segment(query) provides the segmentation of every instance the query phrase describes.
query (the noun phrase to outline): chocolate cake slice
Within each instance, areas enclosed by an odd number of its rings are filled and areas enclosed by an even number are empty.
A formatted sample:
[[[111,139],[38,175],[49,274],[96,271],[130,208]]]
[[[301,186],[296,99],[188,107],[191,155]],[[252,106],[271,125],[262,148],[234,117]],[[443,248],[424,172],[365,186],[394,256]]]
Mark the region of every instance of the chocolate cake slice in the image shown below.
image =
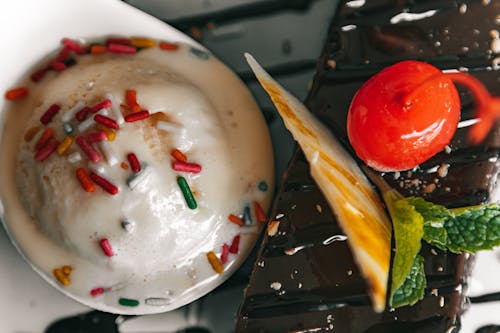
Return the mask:
[[[271,221],[254,268],[238,318],[236,332],[459,332],[460,316],[466,302],[464,295],[472,259],[468,254],[458,255],[440,251],[424,244],[421,253],[425,260],[427,287],[424,299],[414,305],[394,309],[388,308],[382,313],[374,312],[367,292],[368,288],[354,260],[345,236],[317,185],[311,177],[309,166],[300,149],[293,158],[285,175],[271,214]],[[493,94],[500,95],[497,50],[500,1],[404,1],[372,0],[359,7],[364,2],[350,1],[340,6],[331,28],[311,91],[306,104],[335,134],[349,150],[345,126],[350,101],[359,87],[371,76],[385,67],[401,60],[412,59],[427,61],[444,70],[465,70],[480,79]],[[500,127],[496,125],[482,145],[470,146],[466,138],[474,107],[471,97],[465,90],[460,90],[462,110],[460,127],[448,148],[412,171],[381,174],[387,182],[405,196],[416,195],[451,208],[480,204],[494,200],[499,168]]]

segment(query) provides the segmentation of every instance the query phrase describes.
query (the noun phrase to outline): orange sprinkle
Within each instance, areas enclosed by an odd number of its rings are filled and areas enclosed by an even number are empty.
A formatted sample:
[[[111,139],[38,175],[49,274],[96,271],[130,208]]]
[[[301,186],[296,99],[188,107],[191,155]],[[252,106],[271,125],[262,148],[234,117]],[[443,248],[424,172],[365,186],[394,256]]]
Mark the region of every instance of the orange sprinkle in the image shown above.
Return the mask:
[[[90,50],[91,52],[91,54],[96,55],[103,54],[107,52],[107,47],[104,45],[92,45]]]
[[[130,39],[130,45],[140,48],[150,48],[155,46],[156,45],[156,41],[152,39],[148,38],[138,37],[133,37],[131,38]]]
[[[127,104],[133,112],[137,112],[141,111],[141,108],[137,102],[136,95],[136,91],[134,90],[126,90],[125,99]]]
[[[215,254],[213,251],[211,251],[207,253],[207,258],[213,269],[216,273],[221,274],[223,271],[223,266],[220,260]]]
[[[68,265],[64,265],[63,267],[62,265],[62,271],[65,275],[69,276],[71,273],[73,269],[72,266]]]
[[[39,131],[41,127],[39,126],[35,126],[31,128],[25,133],[24,138],[25,142],[30,142],[38,132]]]
[[[160,49],[167,51],[173,51],[178,49],[179,47],[179,45],[174,43],[170,43],[165,41],[161,41],[159,44]]]
[[[244,224],[243,220],[239,217],[233,214],[230,214],[228,217],[229,221],[231,221],[231,222],[236,224],[240,226],[243,226]]]
[[[66,136],[62,142],[61,142],[57,148],[57,152],[60,156],[64,154],[66,152],[73,142],[73,138],[69,136]]]
[[[62,269],[58,268],[57,268],[53,270],[53,273],[55,277],[61,284],[65,286],[69,286],[71,283],[71,282],[68,275],[65,274]]]
[[[128,164],[126,162],[122,162],[121,164],[121,168],[125,170],[128,170],[129,168]]]
[[[171,155],[173,158],[181,162],[187,162],[187,158],[185,154],[183,154],[180,150],[176,149],[175,149],[173,151],[172,149]]]
[[[91,180],[86,171],[82,168],[78,168],[76,172],[77,177],[84,190],[87,192],[94,192],[95,190],[95,186],[93,182]]]
[[[256,219],[257,219],[257,221],[262,223],[266,221],[267,218],[265,213],[262,207],[258,202],[254,201],[253,203],[253,207]]]
[[[35,145],[35,150],[39,150],[53,137],[54,133],[53,129],[51,128],[46,128],[38,140]]]
[[[27,96],[29,92],[28,88],[24,87],[19,87],[7,91],[5,94],[5,98],[8,100],[15,100],[23,98]]]

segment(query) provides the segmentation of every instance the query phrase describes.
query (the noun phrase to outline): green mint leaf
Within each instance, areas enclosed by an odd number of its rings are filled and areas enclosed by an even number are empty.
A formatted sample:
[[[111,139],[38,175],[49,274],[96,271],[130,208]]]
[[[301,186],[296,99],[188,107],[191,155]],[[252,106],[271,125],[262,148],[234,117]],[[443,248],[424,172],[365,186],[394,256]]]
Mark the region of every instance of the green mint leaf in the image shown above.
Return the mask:
[[[404,282],[393,294],[389,300],[389,305],[392,307],[399,307],[407,305],[413,305],[424,297],[424,293],[426,286],[426,279],[424,269],[424,259],[421,255],[417,255],[414,261],[410,271]]]

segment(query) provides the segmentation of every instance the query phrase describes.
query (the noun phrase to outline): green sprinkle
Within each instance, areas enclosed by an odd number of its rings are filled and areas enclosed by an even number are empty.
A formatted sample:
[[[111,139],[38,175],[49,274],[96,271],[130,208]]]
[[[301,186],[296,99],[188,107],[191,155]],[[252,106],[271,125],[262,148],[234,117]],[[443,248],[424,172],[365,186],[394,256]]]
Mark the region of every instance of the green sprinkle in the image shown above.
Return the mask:
[[[120,305],[125,306],[134,307],[139,305],[139,301],[134,299],[122,298],[120,298],[118,302],[119,302]]]
[[[268,185],[266,181],[262,180],[258,185],[258,189],[263,192],[266,192],[268,189]]]
[[[195,209],[197,208],[197,204],[195,199],[187,182],[185,178],[181,176],[177,176],[177,182],[182,192],[186,202],[187,206],[191,209]]]

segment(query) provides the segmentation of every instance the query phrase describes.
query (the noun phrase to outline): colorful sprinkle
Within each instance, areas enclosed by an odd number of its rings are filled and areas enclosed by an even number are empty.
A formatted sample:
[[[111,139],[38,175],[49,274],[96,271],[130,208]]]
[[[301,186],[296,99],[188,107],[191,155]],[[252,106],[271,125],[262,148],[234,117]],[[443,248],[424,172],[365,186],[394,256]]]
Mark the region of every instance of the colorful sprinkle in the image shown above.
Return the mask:
[[[272,237],[276,235],[278,231],[280,223],[279,221],[275,220],[271,221],[270,221],[267,227],[267,234]]]
[[[172,149],[171,156],[176,160],[182,162],[187,162],[187,158],[185,154],[184,154],[179,150],[178,149],[174,149],[173,151]]]
[[[93,192],[95,191],[95,187],[87,173],[83,168],[78,168],[76,171],[76,175],[83,189],[87,192]]]
[[[30,75],[30,79],[34,82],[38,82],[43,79],[48,71],[47,67],[42,69],[38,70],[34,72]]]
[[[254,201],[253,204],[254,213],[257,221],[261,223],[265,222],[267,219],[266,214],[263,208],[262,207],[258,202]]]
[[[141,303],[138,300],[125,298],[120,298],[118,302],[119,302],[119,304],[123,306],[134,307],[138,306]]]
[[[152,297],[145,299],[145,305],[156,306],[162,306],[169,305],[172,301],[171,299],[167,298],[153,297]]]
[[[93,172],[90,173],[90,179],[91,177],[92,181],[98,185],[107,192],[112,195],[114,195],[118,193],[118,187],[117,187],[113,184],[104,178]]]
[[[101,130],[96,132],[90,133],[87,136],[87,141],[90,143],[103,141],[107,139],[107,134],[105,131]]]
[[[95,113],[101,110],[101,109],[108,108],[112,106],[112,102],[110,99],[106,99],[102,101],[91,107],[90,106],[90,111],[91,113]]]
[[[190,53],[197,57],[199,59],[203,60],[207,60],[209,59],[209,55],[207,52],[200,49],[194,48],[190,48]]]
[[[126,90],[125,96],[125,100],[127,105],[133,112],[137,112],[141,111],[141,108],[137,102],[136,95],[136,91],[134,90]]]
[[[91,54],[96,55],[98,55],[103,54],[107,52],[107,47],[104,45],[92,45],[90,49]]]
[[[189,186],[185,178],[180,176],[177,177],[177,182],[182,192],[186,202],[187,206],[191,209],[195,209],[197,208],[197,204],[195,199]]]
[[[66,274],[64,273],[62,268],[57,268],[53,270],[53,273],[55,277],[58,281],[61,284],[65,286],[69,286],[71,283],[69,276],[69,274]]]
[[[69,135],[73,133],[74,129],[75,128],[71,125],[72,124],[67,122],[63,124],[63,130],[65,134]]]
[[[111,101],[111,107],[113,111],[114,115],[115,113],[116,122],[120,125],[124,123],[124,118],[119,107],[119,105],[116,101],[114,97],[111,93],[106,93],[105,97]]]
[[[41,128],[41,126],[34,126],[27,131],[24,136],[24,141],[27,142],[31,142],[34,137],[39,131]]]
[[[69,276],[72,272],[73,270],[72,266],[68,265],[64,265],[63,267],[62,265],[62,271],[65,275]]]
[[[141,183],[147,179],[151,172],[150,168],[145,165],[144,165],[141,172],[134,174],[127,179],[127,186],[132,190],[133,190]]]
[[[106,44],[117,44],[126,45],[130,45],[130,40],[129,38],[119,37],[111,37],[106,39]]]
[[[63,38],[61,42],[65,47],[77,53],[78,54],[85,54],[86,52],[85,48],[81,45],[78,41],[67,38]]]
[[[114,141],[116,138],[116,133],[114,131],[110,130],[108,131],[107,132],[107,140],[110,141]]]
[[[122,162],[120,165],[122,169],[127,170],[129,169],[129,167],[127,163],[126,162]]]
[[[211,251],[207,253],[207,258],[213,269],[216,273],[221,274],[223,273],[223,266],[221,262],[218,257],[217,257],[213,251]]]
[[[121,220],[121,225],[122,229],[126,231],[127,232],[131,232],[134,228],[134,223],[127,220],[123,220],[122,222]]]
[[[63,47],[65,48],[62,48],[54,60],[62,62],[67,59],[70,55],[71,50],[69,48]]]
[[[111,257],[114,256],[114,252],[113,251],[110,243],[108,239],[106,238],[104,238],[99,241],[100,246],[107,257]]]
[[[106,159],[107,163],[111,166],[112,166],[116,165],[119,161],[116,155],[115,150],[109,141],[100,141],[99,146]]]
[[[182,130],[184,127],[180,125],[162,121],[158,121],[157,124],[157,128],[160,130],[168,132],[173,132]]]
[[[195,174],[200,173],[202,169],[201,165],[194,163],[189,163],[177,161],[176,161],[172,164],[172,168],[176,171],[182,172],[195,173]]]
[[[131,38],[130,39],[130,45],[134,46],[138,48],[150,48],[155,46],[156,45],[156,41],[152,39],[149,38],[133,37]]]
[[[8,100],[15,100],[23,98],[27,96],[29,92],[28,88],[24,87],[19,87],[7,91],[5,94],[5,98]]]
[[[106,291],[105,289],[101,287],[96,287],[98,288],[95,288],[90,291],[90,295],[93,297],[95,297],[101,295]]]
[[[159,44],[159,48],[166,51],[173,51],[178,49],[179,47],[179,45],[175,43],[165,42],[167,41],[161,41]]]
[[[100,114],[98,114],[94,116],[94,121],[107,127],[115,130],[119,129],[119,126],[116,121],[111,118],[108,117]]]
[[[79,122],[83,122],[87,117],[90,112],[90,107],[85,107],[84,105],[81,109],[80,107],[76,113],[75,111],[75,117]]]
[[[244,221],[239,217],[233,214],[230,214],[228,217],[229,221],[238,225],[238,226],[242,226],[244,225]]]
[[[150,115],[149,111],[145,110],[137,112],[125,116],[125,122],[133,122],[145,119],[149,117]]]
[[[258,185],[258,189],[263,192],[266,192],[268,189],[268,185],[266,181],[262,180]]]
[[[220,258],[221,263],[223,264],[227,263],[229,255],[229,247],[225,242],[222,247],[222,250]]]
[[[66,67],[65,63],[61,61],[54,60],[50,62],[49,65],[51,68],[57,71],[63,71],[67,68]]]
[[[76,142],[84,153],[86,154],[93,163],[97,163],[101,160],[101,156],[87,140],[82,136],[79,136],[76,138]]]
[[[46,128],[40,137],[35,144],[35,150],[39,150],[44,146],[46,145],[49,140],[53,137],[54,133],[53,129],[51,128]]]
[[[233,240],[229,249],[229,252],[234,254],[238,253],[239,249],[240,237],[240,235],[236,235],[233,239]]]
[[[40,122],[44,125],[46,125],[51,122],[54,116],[59,112],[60,108],[61,107],[57,104],[52,104],[44,113],[40,118]]]
[[[73,142],[73,138],[69,136],[66,136],[57,148],[57,152],[59,156],[63,155],[69,148]]]
[[[70,163],[75,163],[81,160],[82,158],[80,153],[78,152],[74,152],[68,156],[67,161]]]
[[[253,220],[251,214],[249,205],[244,208],[243,219],[246,225],[251,225],[253,224]]]
[[[59,145],[59,142],[56,140],[50,140],[46,145],[36,152],[35,156],[35,160],[41,162],[42,162],[52,155]]]
[[[109,52],[113,53],[124,54],[135,54],[137,51],[136,47],[122,44],[112,43],[108,45],[108,48]]]
[[[129,153],[127,156],[127,158],[132,170],[134,173],[138,173],[141,169],[141,166],[139,161],[137,157],[134,153]]]

